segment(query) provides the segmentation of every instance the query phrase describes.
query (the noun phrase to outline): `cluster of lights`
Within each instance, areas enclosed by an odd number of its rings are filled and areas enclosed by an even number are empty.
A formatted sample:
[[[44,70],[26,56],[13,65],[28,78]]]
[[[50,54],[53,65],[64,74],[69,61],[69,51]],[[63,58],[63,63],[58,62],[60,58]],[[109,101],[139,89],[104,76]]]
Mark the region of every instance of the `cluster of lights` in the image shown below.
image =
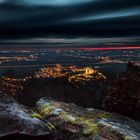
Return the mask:
[[[21,82],[19,79],[13,78],[2,77],[0,80],[0,90],[3,91],[8,91],[8,92],[13,94],[11,95],[15,95],[17,92],[18,91],[23,89],[23,86],[20,84]]]
[[[106,57],[102,56],[103,57],[99,56],[95,58],[97,59],[95,60],[99,60],[101,64],[102,63],[124,63],[124,62],[118,59],[112,59],[111,57],[107,56]]]
[[[80,70],[83,72],[80,72],[74,75],[69,76],[69,82],[74,83],[72,84],[76,84],[80,83],[84,85],[85,83],[86,82],[94,80],[99,80],[100,79],[105,80],[106,78],[104,75],[96,70],[91,69],[93,68],[87,67]]]
[[[22,83],[23,83],[31,79],[38,78],[36,79],[43,78],[52,78],[67,77],[69,82],[75,85],[76,86],[80,84],[84,85],[85,83],[86,82],[94,80],[100,80],[100,79],[104,80],[107,78],[104,75],[96,70],[91,69],[93,68],[87,67],[83,68],[79,68],[75,66],[68,66],[64,67],[59,64],[58,64],[54,67],[41,68],[38,72],[36,72],[34,76],[30,76],[22,78],[12,78],[4,77],[0,78],[0,90],[3,91],[7,91],[13,95],[15,95],[18,91],[23,90],[23,88]]]
[[[71,83],[80,83],[84,84],[87,81],[102,79],[106,79],[106,77],[101,73],[96,70],[91,69],[93,68],[87,67],[83,68],[79,68],[75,66],[70,66],[64,67],[59,64],[58,63],[55,67],[51,67],[45,68],[40,69],[40,71],[36,73],[36,77],[39,78],[54,78],[67,76],[68,77],[68,81]]]
[[[27,57],[26,55],[26,57],[22,56],[18,56],[8,57],[0,57],[0,63],[2,63],[14,61],[33,61],[37,58],[36,57],[32,55]]]
[[[38,78],[55,78],[67,76],[71,74],[71,73],[75,73],[76,72],[81,71],[81,69],[76,67],[77,66],[68,66],[64,67],[59,64],[58,64],[54,67],[41,68],[40,71],[36,72],[35,77]]]

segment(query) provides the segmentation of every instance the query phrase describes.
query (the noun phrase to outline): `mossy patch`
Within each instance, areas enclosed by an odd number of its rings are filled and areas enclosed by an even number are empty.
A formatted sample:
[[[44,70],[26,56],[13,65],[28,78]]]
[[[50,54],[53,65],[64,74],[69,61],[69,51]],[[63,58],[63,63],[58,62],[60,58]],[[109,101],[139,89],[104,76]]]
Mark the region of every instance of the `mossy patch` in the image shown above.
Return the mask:
[[[75,133],[76,133],[77,136],[83,137],[87,137],[99,135],[103,133],[104,135],[103,128],[104,130],[104,126],[98,123],[99,120],[103,118],[107,119],[111,117],[111,114],[107,112],[101,111],[99,111],[95,109],[92,111],[85,109],[81,107],[78,107],[74,105],[65,104],[57,102],[54,102],[49,105],[45,105],[38,108],[37,111],[42,117],[44,121],[45,119],[46,124],[45,124],[46,126],[50,131],[55,129],[55,128],[66,131],[66,132]],[[117,137],[121,137],[123,136],[119,136],[119,134],[111,132],[108,132],[109,134]],[[131,139],[127,139],[125,140],[129,140]],[[110,128],[106,128],[109,129],[110,131]]]
[[[47,115],[51,114],[51,113],[53,109],[52,107],[48,106],[44,106],[39,109],[38,110],[39,114],[43,115]]]
[[[99,118],[110,118],[111,116],[111,114],[107,112],[103,112],[105,113],[101,113],[99,116]]]
[[[90,120],[87,120],[83,123],[86,125],[83,131],[83,134],[87,135],[94,134],[94,135],[100,132],[100,125],[96,123],[94,123]]]
[[[42,119],[42,116],[40,115],[41,114],[35,113],[31,115],[34,119],[35,118]]]
[[[46,122],[45,125],[48,129],[49,127],[49,130],[54,130],[55,128],[55,127],[52,123],[48,122]]]

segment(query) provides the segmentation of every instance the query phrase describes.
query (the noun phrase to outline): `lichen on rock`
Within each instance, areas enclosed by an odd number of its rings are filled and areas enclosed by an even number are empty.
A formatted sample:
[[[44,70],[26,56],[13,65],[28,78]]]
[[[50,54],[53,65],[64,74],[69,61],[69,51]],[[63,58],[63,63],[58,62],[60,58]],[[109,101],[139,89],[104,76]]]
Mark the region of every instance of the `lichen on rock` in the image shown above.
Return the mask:
[[[128,128],[125,128],[122,124],[122,127],[120,124],[120,129],[117,129],[116,124],[111,123],[111,119],[113,120],[115,115],[104,111],[100,111],[95,109],[88,109],[77,106],[74,104],[68,104],[60,102],[57,102],[52,100],[48,101],[48,99],[43,98],[37,102],[37,112],[41,114],[43,118],[48,120],[53,124],[55,125],[57,129],[70,132],[71,133],[75,133],[77,136],[89,138],[93,138],[98,136],[104,138],[109,139],[113,137],[114,139],[118,140],[122,139],[122,140],[127,138],[132,139],[138,139],[139,135],[138,133],[132,132],[133,134],[134,135],[130,134],[130,135],[127,133],[126,132]],[[106,120],[109,122],[107,123],[100,123],[104,121],[102,120]],[[121,119],[117,118],[118,121],[121,121]],[[47,103],[46,105],[46,102],[49,102],[49,104]],[[132,129],[128,130],[131,131],[131,130]],[[124,121],[126,124],[125,120]]]
[[[0,137],[2,137],[11,134],[17,133],[21,135],[24,134],[32,136],[32,135],[37,136],[45,136],[45,138],[49,138],[47,136],[51,136],[51,140],[58,139],[86,140],[98,140],[96,139],[103,140],[139,140],[140,136],[140,123],[123,116],[117,114],[113,114],[103,111],[90,108],[85,108],[78,106],[74,104],[68,104],[51,100],[46,99],[48,98],[41,98],[36,104],[35,109],[29,110],[31,109],[19,104],[12,98],[6,95],[1,95],[0,98],[0,129]]]

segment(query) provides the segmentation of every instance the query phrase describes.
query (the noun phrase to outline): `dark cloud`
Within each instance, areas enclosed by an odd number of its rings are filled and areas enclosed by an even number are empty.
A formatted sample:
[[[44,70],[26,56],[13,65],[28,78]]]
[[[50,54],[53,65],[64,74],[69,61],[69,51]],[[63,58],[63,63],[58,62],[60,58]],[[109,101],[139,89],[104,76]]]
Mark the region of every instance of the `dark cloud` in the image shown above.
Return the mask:
[[[98,37],[127,36],[140,36],[140,4],[139,0],[0,0],[0,39],[4,38],[31,37],[36,36],[34,37],[45,36],[60,36],[79,37],[83,36]]]

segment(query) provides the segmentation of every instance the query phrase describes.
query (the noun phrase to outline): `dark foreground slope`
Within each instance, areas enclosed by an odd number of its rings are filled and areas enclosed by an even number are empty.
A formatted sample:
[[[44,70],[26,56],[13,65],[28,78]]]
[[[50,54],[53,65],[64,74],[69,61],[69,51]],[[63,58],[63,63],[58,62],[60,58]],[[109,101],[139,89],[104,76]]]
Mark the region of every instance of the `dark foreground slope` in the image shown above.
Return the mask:
[[[42,97],[52,98],[55,100],[70,103],[74,103],[81,106],[88,107],[94,107],[100,109],[102,108],[103,100],[105,97],[107,90],[107,84],[106,80],[93,80],[85,82],[84,84],[74,85],[69,82],[66,77],[60,77],[58,78],[42,78],[36,79],[36,78],[28,80],[28,81],[24,83],[23,90],[15,96],[16,100],[18,100],[20,103],[31,106],[34,106],[37,100],[38,100]],[[29,101],[32,100],[32,102]]]
[[[53,140],[97,140],[95,139],[104,140],[127,140],[125,139],[139,140],[140,134],[140,123],[132,120],[126,117],[115,114],[111,114],[106,112],[97,110],[90,108],[84,108],[77,106],[73,104],[68,104],[60,102],[57,102],[53,100],[49,100],[46,98],[41,98],[36,104],[36,108],[32,109],[26,107],[17,103],[14,99],[6,95],[0,95],[0,138],[4,140],[12,140],[10,139],[19,140],[26,140],[30,139],[39,140],[46,140],[44,139]]]

